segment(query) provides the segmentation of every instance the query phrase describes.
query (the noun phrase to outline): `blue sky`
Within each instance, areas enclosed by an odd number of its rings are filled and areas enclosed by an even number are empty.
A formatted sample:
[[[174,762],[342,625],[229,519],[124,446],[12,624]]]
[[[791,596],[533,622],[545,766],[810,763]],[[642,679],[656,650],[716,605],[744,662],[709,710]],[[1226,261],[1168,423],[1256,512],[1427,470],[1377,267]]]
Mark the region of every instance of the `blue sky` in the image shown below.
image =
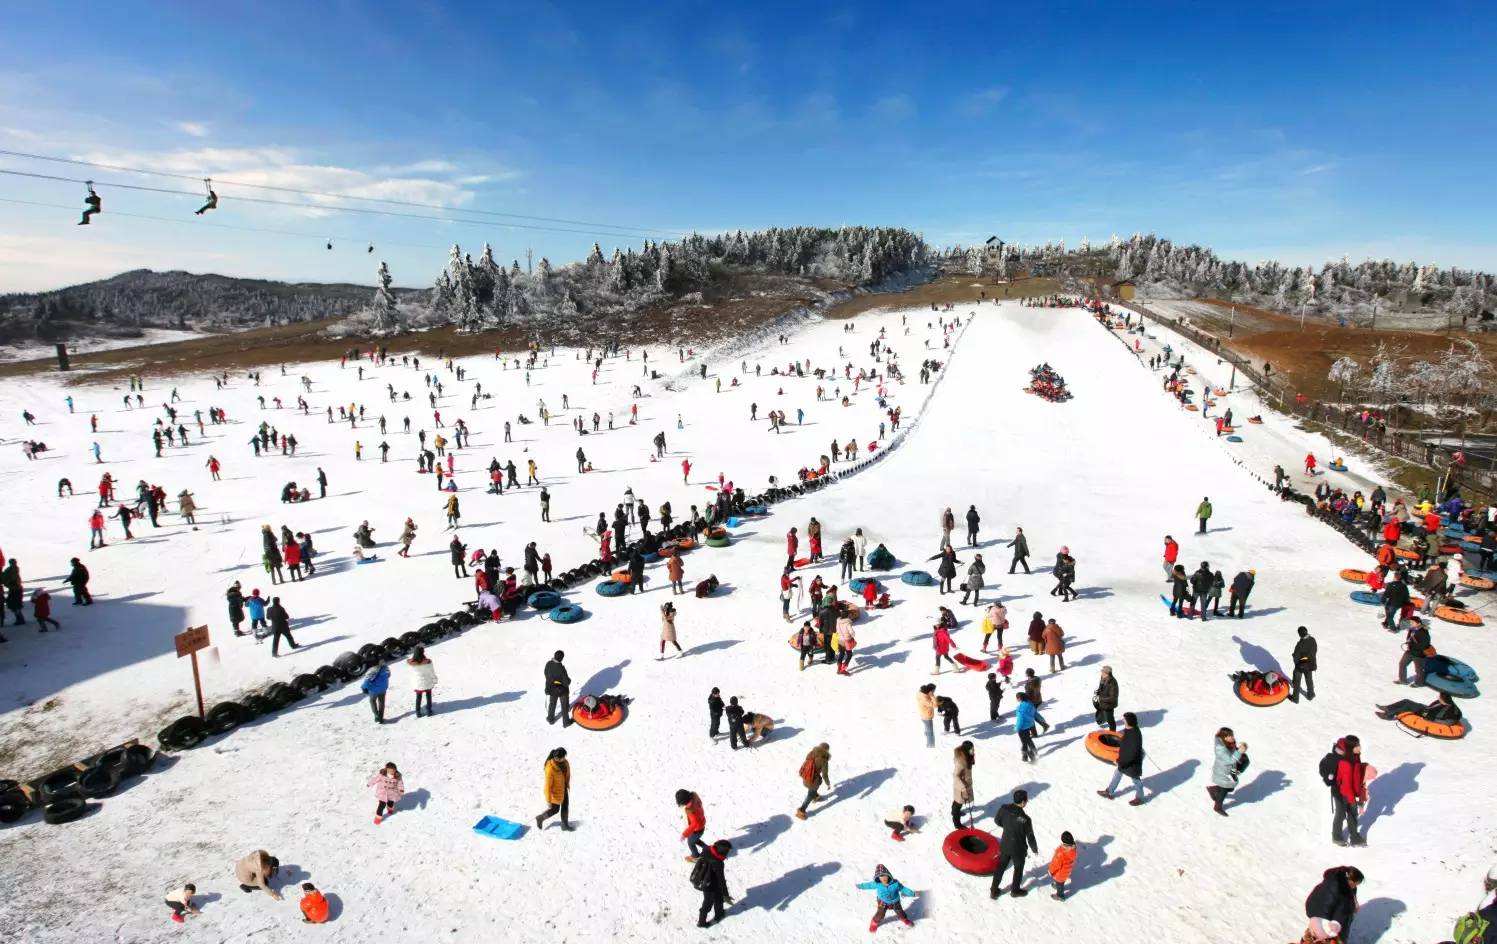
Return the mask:
[[[1470,4],[1255,4],[1248,14],[1201,4],[619,4],[344,3],[11,5],[0,33],[0,148],[240,179],[666,231],[851,223],[910,226],[934,242],[1076,240],[1145,231],[1212,246],[1227,257],[1305,262],[1374,255],[1496,270],[1497,70],[1491,48],[1497,6]],[[363,241],[373,241],[401,284],[427,285],[453,242],[494,244],[497,256],[575,260],[597,239],[608,249],[641,239],[586,225],[577,233],[459,225],[239,204],[224,186],[222,209],[201,222],[306,233],[291,237],[191,225],[191,198],[105,191],[106,209],[186,220],[178,225],[107,216],[83,230],[69,211],[0,203],[0,291],[48,287],[140,266],[308,280],[373,280]],[[0,197],[77,207],[82,187],[0,176]],[[132,176],[0,157],[0,168],[148,183]]]

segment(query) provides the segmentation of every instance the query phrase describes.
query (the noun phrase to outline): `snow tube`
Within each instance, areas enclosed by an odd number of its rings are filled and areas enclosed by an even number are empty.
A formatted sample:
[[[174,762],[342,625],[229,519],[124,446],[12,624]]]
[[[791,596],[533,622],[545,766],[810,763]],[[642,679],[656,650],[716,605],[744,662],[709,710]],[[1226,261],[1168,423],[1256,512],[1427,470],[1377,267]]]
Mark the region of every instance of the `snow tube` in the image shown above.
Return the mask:
[[[1243,438],[1238,435],[1228,435],[1226,438],[1227,441],[1233,443],[1239,443],[1243,442]]]
[[[961,653],[957,653],[953,656],[956,662],[971,671],[986,671],[989,667],[990,663]]]
[[[1478,697],[1480,693],[1475,684],[1480,679],[1472,667],[1458,660],[1442,655],[1438,655],[1427,660],[1425,666],[1426,682],[1430,687],[1456,697],[1471,698]]]
[[[1098,730],[1088,734],[1085,740],[1086,750],[1093,756],[1102,761],[1115,765],[1118,758],[1121,739],[1121,735],[1115,732]]]
[[[12,824],[22,819],[30,807],[30,803],[25,794],[18,790],[10,790],[0,795],[0,824]]]
[[[1439,547],[1439,553],[1443,555],[1455,555],[1462,552],[1462,547],[1457,544],[1441,544]]]
[[[744,514],[754,516],[761,516],[769,514],[766,506],[761,504],[756,504],[745,507]]]
[[[565,604],[554,607],[549,614],[550,620],[557,623],[567,624],[579,622],[585,614],[580,606],[573,604]]]
[[[1368,572],[1363,570],[1348,568],[1340,570],[1339,575],[1343,580],[1354,583],[1361,584],[1365,583],[1366,577]]]
[[[81,795],[88,798],[102,798],[112,794],[118,785],[120,777],[118,772],[111,768],[100,766],[94,766],[81,773],[78,778],[78,790]]]
[[[1458,698],[1475,698],[1480,696],[1479,690],[1473,681],[1453,678],[1441,675],[1427,674],[1425,680],[1427,685],[1431,688]]]
[[[536,610],[553,610],[559,607],[562,601],[561,596],[553,591],[539,591],[530,595],[527,599],[527,605]]]
[[[848,586],[851,591],[858,594],[862,594],[865,586],[871,583],[875,588],[875,592],[882,593],[884,589],[875,578],[853,578],[848,582]]]
[[[970,828],[951,831],[943,842],[943,853],[948,862],[955,868],[965,873],[975,875],[991,875],[996,871],[1000,854],[999,839],[986,831]]]
[[[1249,680],[1245,678],[1238,680],[1234,686],[1234,692],[1240,700],[1249,705],[1257,707],[1270,707],[1278,704],[1286,700],[1290,694],[1291,688],[1289,681],[1279,676],[1278,681],[1265,692],[1260,692],[1253,689]]]
[[[632,577],[627,569],[620,569],[611,573],[611,580],[618,583],[627,585],[632,582]]]
[[[1348,467],[1343,464],[1339,465],[1333,462],[1334,463],[1328,463],[1327,468],[1334,471],[1341,472],[1346,472]]]
[[[1417,560],[1420,556],[1418,552],[1411,549],[1395,547],[1393,550],[1395,557],[1404,560]]]
[[[58,800],[47,804],[43,809],[43,818],[49,824],[63,824],[77,819],[85,813],[89,806],[84,799],[75,797]]]
[[[614,597],[624,595],[627,589],[627,585],[611,579],[603,581],[597,585],[596,591],[600,595],[607,597]]]
[[[706,532],[705,544],[710,547],[718,548],[727,547],[731,542],[727,532],[723,529],[713,529]]]
[[[1185,408],[1188,411],[1198,411],[1199,407],[1194,404],[1187,404]]]
[[[879,554],[877,549],[867,557],[868,566],[873,569],[880,570],[888,570],[893,568],[896,562],[893,554],[885,549],[884,554]]]
[[[590,714],[580,701],[572,707],[572,717],[574,722],[589,730],[599,731],[612,729],[622,723],[627,713],[626,707],[621,703],[615,703],[612,709],[606,713],[596,717]]]
[[[740,517],[734,516],[726,519],[725,523],[728,528],[735,528],[739,527],[744,523],[744,519]]]
[[[1445,621],[1462,625],[1479,626],[1484,625],[1481,617],[1472,611],[1460,609],[1448,606],[1440,606],[1435,609],[1434,613],[1436,617]]]
[[[696,541],[690,537],[683,537],[673,542],[674,548],[679,552],[684,552],[689,551],[697,546]]]
[[[1497,587],[1497,581],[1487,578],[1472,576],[1468,574],[1463,574],[1459,581],[1461,585],[1467,587],[1479,590],[1491,590]]]
[[[901,575],[901,581],[905,584],[913,586],[931,586],[936,584],[935,578],[927,572],[918,570],[912,570]]]
[[[1423,718],[1415,712],[1405,712],[1396,716],[1395,720],[1405,729],[1417,735],[1449,740],[1463,739],[1469,729],[1464,720],[1453,723],[1434,722]]]
[[[1354,601],[1358,603],[1370,605],[1380,605],[1382,601],[1380,595],[1374,592],[1365,590],[1352,591],[1349,596]]]

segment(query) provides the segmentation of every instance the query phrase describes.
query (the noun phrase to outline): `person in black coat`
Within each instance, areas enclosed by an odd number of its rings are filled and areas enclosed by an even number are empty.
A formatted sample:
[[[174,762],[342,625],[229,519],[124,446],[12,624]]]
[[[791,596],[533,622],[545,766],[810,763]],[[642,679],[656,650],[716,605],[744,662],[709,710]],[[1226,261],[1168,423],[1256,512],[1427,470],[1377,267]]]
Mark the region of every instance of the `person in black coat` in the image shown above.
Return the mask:
[[[300,648],[291,635],[289,624],[289,615],[281,603],[279,597],[273,597],[266,613],[272,632],[272,657],[277,656],[279,640],[284,637],[292,650]]]
[[[1317,662],[1318,644],[1306,627],[1300,626],[1297,631],[1299,637],[1292,654],[1293,669],[1292,676],[1292,690],[1288,700],[1298,703],[1303,685],[1304,697],[1310,700],[1315,698],[1313,679],[1313,674],[1318,668]]]
[[[1385,614],[1382,626],[1391,631],[1396,631],[1398,627],[1398,617],[1401,610],[1410,600],[1408,588],[1405,582],[1405,573],[1400,570],[1392,581],[1387,584],[1384,590],[1383,603]]]
[[[569,709],[569,697],[570,677],[563,663],[565,653],[561,650],[557,650],[550,661],[544,667],[544,686],[547,697],[547,723],[554,723],[558,716],[562,719],[563,727],[570,726],[573,722]]]
[[[704,928],[721,921],[724,916],[724,905],[733,903],[733,899],[727,888],[725,874],[725,859],[733,848],[729,840],[718,840],[707,848],[707,853],[698,860],[704,866],[705,880],[700,887],[703,894],[703,900],[699,913],[698,928]],[[710,911],[713,915],[712,922],[707,919]]]
[[[1001,893],[1001,881],[1007,866],[1013,865],[1013,877],[1010,893],[1013,897],[1021,897],[1028,894],[1021,886],[1027,852],[1038,853],[1032,822],[1025,810],[1028,798],[1027,791],[1021,789],[1014,791],[1011,802],[1000,807],[995,820],[1002,831],[999,842],[1000,856],[990,889],[990,899],[997,899]]]
[[[73,590],[73,605],[91,605],[93,601],[88,586],[90,575],[88,570],[77,557],[70,559],[71,567],[67,580]],[[239,622],[243,622],[242,599]]]
[[[644,561],[643,556],[637,548],[630,556],[628,564],[628,571],[630,576],[629,589],[630,594],[643,592],[644,576]]]
[[[746,737],[743,725],[744,721],[745,711],[739,704],[737,696],[732,696],[725,710],[728,722],[728,729],[731,749],[738,750],[741,744],[746,744]]]
[[[710,720],[709,735],[714,741],[720,735],[720,726],[724,711],[724,702],[720,695],[720,688],[713,687],[707,700]]]
[[[1214,581],[1214,575],[1209,566],[1208,562],[1202,561],[1200,567],[1190,576],[1190,589],[1193,604],[1202,622],[1207,621],[1207,602],[1211,594]]]
[[[1318,925],[1319,937],[1341,941],[1350,940],[1351,927],[1357,908],[1357,888],[1364,879],[1363,873],[1355,866],[1337,866],[1323,872],[1323,880],[1311,892],[1305,902],[1305,915],[1310,919],[1312,929]],[[1335,930],[1330,925],[1331,921],[1335,923]]]
[[[1118,704],[1120,695],[1119,686],[1110,666],[1104,665],[1101,669],[1099,683],[1094,695],[1095,721],[1099,729],[1104,725],[1111,731],[1116,731],[1115,711]]]
[[[854,564],[856,560],[856,551],[853,539],[849,537],[843,541],[839,549],[838,556],[840,567],[840,579],[847,580],[852,579]]]
[[[1398,684],[1407,684],[1406,671],[1411,664],[1414,669],[1414,687],[1421,687],[1425,685],[1425,675],[1426,651],[1433,646],[1429,630],[1418,617],[1410,617],[1403,652],[1398,663]]]
[[[976,546],[980,521],[980,517],[974,506],[970,504],[965,516],[967,531],[967,540],[969,546]]]
[[[941,551],[941,561],[938,567],[938,575],[940,579],[939,592],[943,594],[953,592],[953,582],[956,575],[956,559],[953,549],[948,546]]]
[[[465,553],[468,545],[463,544],[458,537],[454,536],[449,546],[451,560],[456,578],[467,578],[469,575],[466,568]]]
[[[1168,580],[1172,588],[1172,600],[1170,608],[1170,615],[1179,618],[1186,618],[1186,610],[1189,604],[1189,580],[1182,565],[1176,564]]]
[[[1241,571],[1235,575],[1229,589],[1229,616],[1241,617],[1244,615],[1246,602],[1255,582],[1255,570]]]
[[[1118,758],[1112,780],[1106,789],[1098,791],[1099,795],[1110,800],[1114,798],[1124,776],[1130,778],[1136,794],[1130,802],[1131,807],[1141,805],[1146,801],[1145,790],[1142,781],[1142,765],[1145,754],[1136,715],[1132,712],[1125,712],[1123,717],[1125,726],[1121,736]]]
[[[989,672],[985,686],[989,701],[989,712],[991,721],[999,721],[1001,714],[1001,704],[1004,688],[1003,683],[997,679],[997,674]]]
[[[1014,551],[1009,573],[1013,574],[1016,567],[1023,566],[1025,573],[1029,575],[1030,571],[1027,562],[1029,554],[1029,549],[1026,538],[1021,528],[1016,528],[1016,535],[1008,544]]]

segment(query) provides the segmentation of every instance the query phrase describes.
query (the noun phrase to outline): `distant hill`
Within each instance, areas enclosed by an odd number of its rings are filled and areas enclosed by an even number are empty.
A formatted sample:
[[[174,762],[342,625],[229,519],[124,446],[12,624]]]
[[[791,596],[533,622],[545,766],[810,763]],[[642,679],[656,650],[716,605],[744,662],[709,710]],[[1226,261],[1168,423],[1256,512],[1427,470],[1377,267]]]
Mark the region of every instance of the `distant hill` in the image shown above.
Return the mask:
[[[136,337],[144,327],[215,332],[343,317],[369,306],[375,288],[351,284],[290,283],[178,271],[160,272],[144,269],[131,271],[106,279],[45,292],[0,295],[0,342],[27,340],[68,340],[84,337]],[[394,289],[400,301],[420,300],[428,294],[425,290]]]

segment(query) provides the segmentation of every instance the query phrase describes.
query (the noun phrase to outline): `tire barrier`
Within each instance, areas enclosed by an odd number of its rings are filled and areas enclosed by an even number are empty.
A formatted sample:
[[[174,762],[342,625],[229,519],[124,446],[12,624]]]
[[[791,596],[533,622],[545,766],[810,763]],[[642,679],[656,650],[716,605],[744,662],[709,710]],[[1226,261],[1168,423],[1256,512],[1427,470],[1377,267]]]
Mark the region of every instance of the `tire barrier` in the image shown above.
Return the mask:
[[[240,702],[252,716],[257,717],[269,713],[272,709],[269,703],[261,693],[251,692],[241,696]]]
[[[358,678],[366,670],[366,660],[359,654],[352,652],[345,652],[334,659],[333,666],[340,675],[343,681],[348,682]]]
[[[264,695],[270,706],[270,711],[276,711],[288,706],[298,700],[300,696],[296,691],[283,683],[273,683],[265,690]]]
[[[31,803],[24,793],[18,789],[12,789],[0,794],[0,824],[8,825],[17,822],[24,817],[31,807]]]
[[[370,643],[362,646],[358,649],[357,654],[362,661],[361,671],[385,660],[385,653],[382,646]]]
[[[585,611],[579,606],[574,604],[564,604],[554,608],[549,612],[549,617],[552,622],[567,624],[579,622],[585,615]]]
[[[113,793],[119,784],[120,776],[118,772],[110,768],[101,766],[94,766],[82,772],[78,778],[78,791],[85,798],[100,799],[108,796]]]
[[[292,678],[291,686],[299,691],[305,697],[321,692],[326,687],[321,677],[314,673],[302,673]]]
[[[159,733],[158,740],[164,750],[182,750],[194,748],[207,737],[208,731],[202,720],[194,716],[184,716],[171,723]]]
[[[442,630],[437,624],[428,624],[417,631],[423,645],[430,645],[436,643],[445,636]]]
[[[79,791],[78,778],[78,772],[73,766],[57,770],[43,779],[39,785],[39,794],[44,803],[77,796]]]
[[[78,819],[86,812],[90,805],[83,799],[79,797],[73,797],[46,804],[43,808],[44,821],[50,824],[62,824]]]
[[[326,665],[318,668],[314,674],[318,677],[325,689],[330,688],[341,683],[346,680],[343,672],[334,666]]]
[[[232,701],[215,704],[208,712],[205,719],[208,730],[213,734],[218,735],[225,734],[249,720],[253,717],[243,705]]]

